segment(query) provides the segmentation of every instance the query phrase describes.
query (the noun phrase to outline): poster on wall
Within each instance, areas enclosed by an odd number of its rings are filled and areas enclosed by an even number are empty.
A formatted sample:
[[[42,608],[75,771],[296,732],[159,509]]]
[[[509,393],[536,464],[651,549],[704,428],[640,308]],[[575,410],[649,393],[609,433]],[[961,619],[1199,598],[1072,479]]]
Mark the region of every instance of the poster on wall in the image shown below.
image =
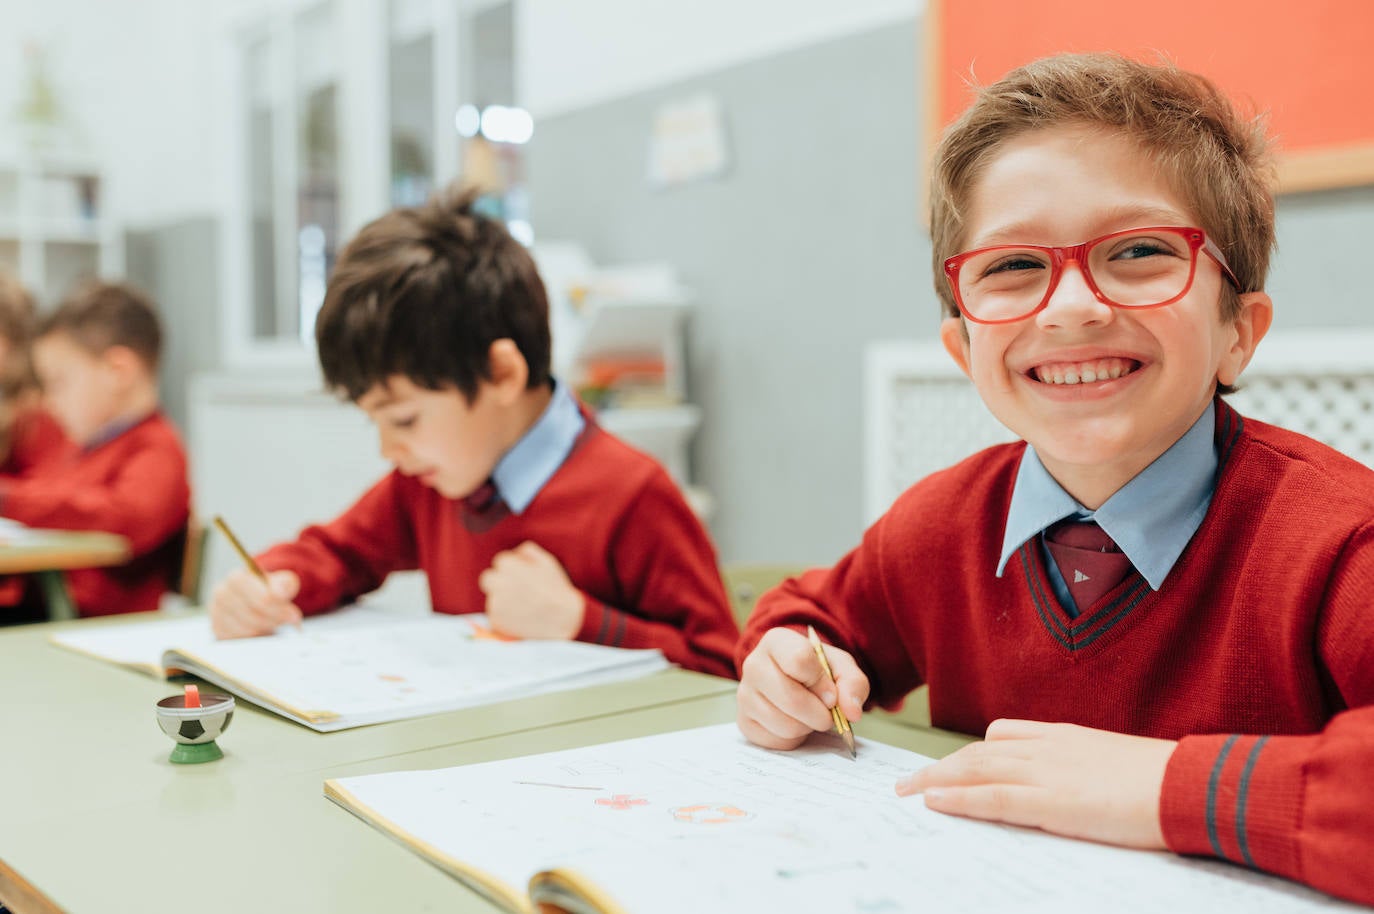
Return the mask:
[[[652,124],[649,149],[648,180],[653,187],[664,188],[722,176],[729,167],[729,151],[725,128],[723,106],[716,96],[705,93],[662,105],[656,112]]]

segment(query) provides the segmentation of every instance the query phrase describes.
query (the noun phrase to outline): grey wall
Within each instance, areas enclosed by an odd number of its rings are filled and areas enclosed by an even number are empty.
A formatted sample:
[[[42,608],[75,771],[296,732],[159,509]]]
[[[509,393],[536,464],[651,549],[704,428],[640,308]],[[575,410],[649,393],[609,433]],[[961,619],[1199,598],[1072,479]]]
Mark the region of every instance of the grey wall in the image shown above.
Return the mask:
[[[919,25],[914,21],[757,61],[621,100],[539,121],[530,152],[530,185],[535,229],[541,238],[581,240],[599,263],[667,258],[700,294],[690,330],[691,395],[706,411],[694,456],[697,480],[715,494],[719,505],[712,527],[724,560],[831,563],[861,535],[861,348],[868,340],[935,336],[938,319],[929,268],[930,248],[917,214]],[[1374,324],[1374,308],[1365,264],[1374,234],[1374,187],[1281,197],[1279,208],[1280,251],[1269,286],[1278,306],[1277,328]],[[734,169],[723,179],[656,193],[645,182],[647,143],[656,106],[702,90],[718,94],[727,113]]]
[[[187,382],[192,374],[214,370],[220,365],[220,285],[218,228],[213,218],[191,219],[126,233],[126,275],[150,294],[159,307],[164,333],[164,349],[160,377],[160,388],[165,412],[186,433],[188,417]]]
[[[1374,239],[1374,186],[1279,196],[1277,203],[1278,250],[1266,288],[1275,302],[1275,328],[1374,326],[1374,284],[1370,278],[1371,257],[1370,246]]]
[[[689,326],[689,395],[706,413],[694,450],[695,477],[718,502],[712,526],[723,560],[829,563],[856,542],[861,532],[861,347],[871,339],[934,335],[939,318],[928,278],[929,245],[917,218],[916,157],[915,26],[906,24],[744,65],[682,84],[538,122],[529,157],[533,222],[540,238],[580,240],[599,263],[667,258],[699,295]],[[649,131],[657,105],[703,89],[721,97],[727,113],[733,169],[722,179],[656,192],[644,180]]]

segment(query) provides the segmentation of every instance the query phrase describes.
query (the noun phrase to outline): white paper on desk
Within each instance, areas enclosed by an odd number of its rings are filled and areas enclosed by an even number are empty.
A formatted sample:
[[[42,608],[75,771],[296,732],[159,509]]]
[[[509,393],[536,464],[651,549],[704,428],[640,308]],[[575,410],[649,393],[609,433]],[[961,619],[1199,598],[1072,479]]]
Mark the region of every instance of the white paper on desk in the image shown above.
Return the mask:
[[[18,521],[5,517],[0,517],[0,540],[7,540],[15,538],[20,538],[29,535],[33,532],[28,526]]]
[[[54,635],[52,640],[62,646],[159,675],[168,669],[183,670],[313,729],[327,732],[635,677],[665,669],[669,665],[659,650],[626,650],[578,642],[548,641],[504,642],[473,637],[486,629],[485,616],[409,615],[355,606],[305,619],[300,632],[286,625],[271,637],[215,640],[205,616],[78,627]]]
[[[273,637],[219,641],[165,655],[164,664],[191,672],[321,732],[434,713],[645,675],[669,667],[661,651],[621,649],[572,641],[498,641],[473,637],[485,627],[485,617],[443,615],[408,616],[386,613],[384,623],[325,630],[308,623],[300,633],[285,629]]]
[[[216,642],[205,612],[190,615],[139,621],[112,621],[106,624],[86,623],[54,633],[49,640],[60,646],[104,660],[144,671],[157,676],[165,675],[162,656],[170,649],[198,650]],[[330,613],[309,617],[303,624],[313,631],[329,631],[385,623],[393,614],[359,605],[352,605]]]
[[[788,754],[747,745],[732,724],[528,757],[429,771],[397,772],[330,781],[394,828],[453,859],[498,877],[518,892],[537,871],[574,869],[633,914],[682,914],[783,911],[865,914],[1014,911],[1168,912],[1239,911],[1256,914],[1357,908],[1286,881],[1222,863],[1097,845],[1025,830],[944,816],[927,810],[920,798],[897,798],[895,779],[931,761],[915,753],[861,739],[856,762],[829,736]]]

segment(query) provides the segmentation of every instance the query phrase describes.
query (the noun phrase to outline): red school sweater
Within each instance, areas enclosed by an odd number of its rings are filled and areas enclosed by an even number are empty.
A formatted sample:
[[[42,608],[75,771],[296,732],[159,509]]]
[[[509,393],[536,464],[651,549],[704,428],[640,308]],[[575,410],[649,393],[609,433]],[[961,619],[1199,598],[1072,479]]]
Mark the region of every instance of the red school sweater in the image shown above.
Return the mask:
[[[590,422],[569,456],[520,515],[500,511],[497,519],[474,516],[463,501],[451,499],[393,470],[334,522],[306,528],[295,542],[275,546],[258,557],[263,569],[290,569],[302,578],[296,604],[307,614],[330,609],[377,588],[390,572],[419,569],[426,573],[434,612],[457,614],[483,611],[486,600],[476,581],[498,553],[532,540],[552,554],[584,596],[585,616],[577,640],[629,648],[660,648],[669,660],[691,669],[723,676],[733,675],[731,656],[738,635],[708,536],[665,471],[655,462]]]
[[[64,459],[46,464],[30,478],[0,483],[0,513],[33,527],[111,532],[129,538],[133,556],[127,564],[118,567],[73,570],[66,573],[70,594],[82,617],[157,609],[161,595],[171,589],[180,568],[190,504],[186,454],[176,430],[161,413],[154,413],[114,438],[89,450],[70,452]]]
[[[1160,807],[1165,841],[1176,852],[1212,855],[1282,875],[1339,895],[1374,904],[1374,810],[1374,609],[1374,471],[1304,436],[1241,417],[1218,400],[1216,436],[1220,458],[1217,485],[1207,516],[1157,593],[1136,572],[1075,619],[1058,604],[1035,539],[1020,548],[1000,579],[994,576],[1023,443],[993,447],[910,488],[833,569],[811,571],[762,596],[736,652],[740,663],[770,627],[814,624],[824,639],[851,652],[872,682],[872,701],[890,707],[921,683],[928,683],[933,724],[977,735],[999,716],[1066,723],[1180,741],[1167,767]]]
[[[16,417],[10,431],[10,446],[0,466],[0,476],[28,476],[41,471],[42,467],[52,462],[65,460],[75,453],[76,449],[49,413],[40,407],[26,408]]]

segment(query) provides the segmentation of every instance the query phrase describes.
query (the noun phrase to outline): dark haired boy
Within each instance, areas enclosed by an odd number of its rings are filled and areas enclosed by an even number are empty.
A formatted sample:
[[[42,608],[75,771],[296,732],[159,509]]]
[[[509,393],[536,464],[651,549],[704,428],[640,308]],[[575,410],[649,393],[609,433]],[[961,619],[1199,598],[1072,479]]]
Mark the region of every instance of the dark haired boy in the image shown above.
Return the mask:
[[[737,633],[706,533],[663,468],[602,430],[568,390],[550,376],[550,338],[545,290],[530,256],[499,224],[472,211],[471,197],[445,196],[424,206],[393,211],[364,227],[340,256],[315,328],[325,382],[361,407],[378,428],[382,454],[395,468],[342,515],[258,556],[268,583],[240,570],[218,584],[211,605],[212,626],[219,637],[261,636],[306,614],[328,610],[377,588],[391,571],[424,570],[436,613],[486,612],[495,631],[523,638],[572,639],[630,648],[660,648],[673,663],[728,676]]]

